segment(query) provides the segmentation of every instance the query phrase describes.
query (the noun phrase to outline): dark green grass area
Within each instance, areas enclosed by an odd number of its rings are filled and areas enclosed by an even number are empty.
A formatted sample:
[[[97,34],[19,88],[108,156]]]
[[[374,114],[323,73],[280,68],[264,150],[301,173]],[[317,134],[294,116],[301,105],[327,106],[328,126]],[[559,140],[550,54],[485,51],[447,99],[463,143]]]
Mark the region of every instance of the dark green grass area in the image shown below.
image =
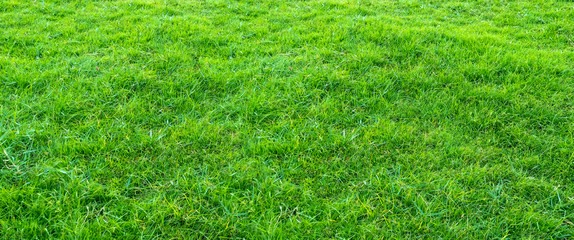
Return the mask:
[[[296,1],[254,0],[92,0],[0,0],[0,239],[182,239],[197,238],[296,239],[372,239],[376,238],[471,239],[574,239],[574,2],[565,1],[478,0],[474,1],[428,0],[318,0]]]

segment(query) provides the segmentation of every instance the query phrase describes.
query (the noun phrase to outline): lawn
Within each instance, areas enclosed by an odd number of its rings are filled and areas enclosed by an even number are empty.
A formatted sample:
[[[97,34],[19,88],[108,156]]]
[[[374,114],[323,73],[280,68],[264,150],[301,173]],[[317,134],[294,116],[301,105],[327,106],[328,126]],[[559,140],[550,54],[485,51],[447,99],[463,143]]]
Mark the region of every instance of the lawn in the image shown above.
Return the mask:
[[[0,239],[388,239],[574,239],[574,2],[566,0],[381,0],[5,0],[0,0]]]

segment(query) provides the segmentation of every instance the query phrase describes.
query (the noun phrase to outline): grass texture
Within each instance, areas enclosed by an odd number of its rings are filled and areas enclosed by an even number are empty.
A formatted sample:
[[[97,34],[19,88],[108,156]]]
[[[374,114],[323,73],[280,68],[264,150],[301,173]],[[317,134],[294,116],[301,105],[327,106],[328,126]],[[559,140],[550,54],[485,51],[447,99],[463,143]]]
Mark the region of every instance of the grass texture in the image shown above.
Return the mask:
[[[533,0],[381,0],[81,0],[0,0],[0,239],[352,239],[570,239],[574,237],[574,7],[573,1]]]

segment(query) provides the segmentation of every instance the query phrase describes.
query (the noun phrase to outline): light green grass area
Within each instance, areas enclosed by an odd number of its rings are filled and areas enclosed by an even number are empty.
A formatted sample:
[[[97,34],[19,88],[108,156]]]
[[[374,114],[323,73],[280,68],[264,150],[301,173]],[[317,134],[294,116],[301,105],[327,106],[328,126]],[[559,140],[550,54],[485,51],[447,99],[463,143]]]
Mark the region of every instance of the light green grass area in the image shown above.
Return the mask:
[[[229,239],[373,239],[377,238],[470,239],[574,239],[574,1],[509,0],[312,0],[302,1],[253,0],[0,0],[0,239]]]

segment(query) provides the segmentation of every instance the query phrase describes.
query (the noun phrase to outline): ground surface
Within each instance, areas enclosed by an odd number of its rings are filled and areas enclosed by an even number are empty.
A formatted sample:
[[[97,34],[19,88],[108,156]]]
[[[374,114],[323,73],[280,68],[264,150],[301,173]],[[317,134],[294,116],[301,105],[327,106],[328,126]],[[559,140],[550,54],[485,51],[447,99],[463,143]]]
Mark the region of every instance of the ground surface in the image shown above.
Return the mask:
[[[307,1],[149,0],[94,1],[0,0],[0,234],[3,239],[64,238],[248,238],[371,239],[375,237],[446,239],[539,238],[567,239],[574,237],[574,3],[570,1],[425,1],[311,0]]]

